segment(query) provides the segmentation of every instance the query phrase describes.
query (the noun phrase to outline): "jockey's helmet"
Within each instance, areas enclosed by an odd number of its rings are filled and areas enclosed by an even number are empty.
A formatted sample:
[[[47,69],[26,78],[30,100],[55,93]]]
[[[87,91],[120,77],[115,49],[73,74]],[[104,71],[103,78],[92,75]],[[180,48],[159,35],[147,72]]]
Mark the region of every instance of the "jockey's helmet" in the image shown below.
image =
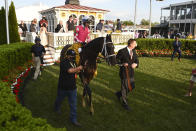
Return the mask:
[[[88,16],[84,16],[82,19],[82,22],[85,23],[90,23],[90,18]]]

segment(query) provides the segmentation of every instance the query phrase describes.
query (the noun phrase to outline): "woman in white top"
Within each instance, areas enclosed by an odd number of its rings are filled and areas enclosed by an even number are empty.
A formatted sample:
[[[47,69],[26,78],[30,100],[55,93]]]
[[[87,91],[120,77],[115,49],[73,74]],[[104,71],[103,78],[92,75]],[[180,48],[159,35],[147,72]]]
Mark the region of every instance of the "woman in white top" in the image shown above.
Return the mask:
[[[40,29],[40,35],[41,43],[43,46],[47,46],[48,45],[48,41],[47,37],[46,33],[47,34],[46,24],[44,22],[43,25]]]

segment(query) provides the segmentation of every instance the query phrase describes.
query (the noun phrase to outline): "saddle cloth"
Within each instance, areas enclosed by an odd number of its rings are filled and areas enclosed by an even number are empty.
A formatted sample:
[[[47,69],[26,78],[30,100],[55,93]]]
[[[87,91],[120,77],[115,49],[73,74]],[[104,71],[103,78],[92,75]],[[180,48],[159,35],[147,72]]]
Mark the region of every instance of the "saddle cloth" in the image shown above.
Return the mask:
[[[71,49],[75,51],[76,55],[76,64],[79,65],[80,57],[80,53],[79,55],[78,49],[82,47],[82,44],[80,43],[73,43],[75,44],[71,44],[73,45],[67,49],[70,50]]]

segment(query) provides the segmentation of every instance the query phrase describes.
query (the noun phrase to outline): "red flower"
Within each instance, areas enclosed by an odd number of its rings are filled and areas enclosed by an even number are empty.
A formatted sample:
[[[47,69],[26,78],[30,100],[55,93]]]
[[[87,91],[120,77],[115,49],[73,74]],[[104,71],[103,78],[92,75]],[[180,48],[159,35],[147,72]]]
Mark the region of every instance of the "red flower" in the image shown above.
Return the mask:
[[[18,82],[14,87],[17,89],[19,89],[20,85]]]
[[[14,89],[14,92],[17,96],[19,92],[19,90]]]
[[[28,72],[25,72],[24,75],[24,77],[27,77],[28,76]]]
[[[22,81],[19,77],[17,80],[17,83],[21,83]]]
[[[19,103],[19,99],[17,95],[16,96],[16,102]]]

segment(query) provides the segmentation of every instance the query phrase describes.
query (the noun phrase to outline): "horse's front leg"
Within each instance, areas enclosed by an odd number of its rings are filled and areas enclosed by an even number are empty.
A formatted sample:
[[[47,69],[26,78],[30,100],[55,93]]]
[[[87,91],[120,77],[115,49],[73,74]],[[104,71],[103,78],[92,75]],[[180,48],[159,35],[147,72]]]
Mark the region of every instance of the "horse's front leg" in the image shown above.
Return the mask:
[[[85,107],[86,107],[85,101],[85,97],[87,93],[86,89],[84,88],[86,87],[82,87],[85,89],[83,89],[82,102],[82,106]]]
[[[88,84],[86,84],[85,87],[85,89],[88,95],[89,99],[90,113],[92,116],[94,114],[94,110],[92,100],[92,92]]]

